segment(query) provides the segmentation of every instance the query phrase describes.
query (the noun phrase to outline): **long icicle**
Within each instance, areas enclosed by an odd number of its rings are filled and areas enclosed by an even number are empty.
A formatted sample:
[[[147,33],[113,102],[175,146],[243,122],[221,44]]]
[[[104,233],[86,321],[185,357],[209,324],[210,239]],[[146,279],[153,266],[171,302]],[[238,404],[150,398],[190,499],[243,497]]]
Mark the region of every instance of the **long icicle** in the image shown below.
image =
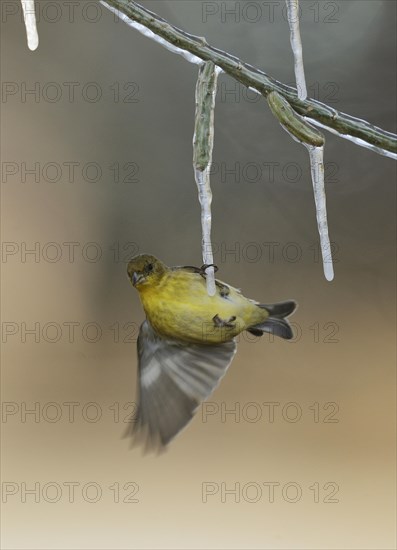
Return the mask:
[[[35,7],[34,0],[21,0],[26,30],[28,47],[32,51],[36,50],[39,44],[39,40],[36,23]]]
[[[271,92],[267,98],[270,109],[279,121],[282,127],[297,141],[305,145],[309,152],[312,182],[313,186],[316,210],[316,215],[323,262],[323,268],[325,277],[328,281],[332,281],[334,276],[330,240],[329,240],[324,179],[324,165],[323,160],[325,139],[321,132],[314,128],[302,117],[295,112],[290,105],[281,95],[276,92]]]
[[[218,70],[212,62],[206,62],[200,66],[196,88],[195,99],[196,104],[195,117],[195,124],[193,140],[193,165],[201,209],[202,241],[202,251],[203,263],[209,265],[213,264],[213,256],[211,238],[211,210],[212,194],[210,186],[210,173],[214,136],[214,110]],[[214,296],[216,291],[214,271],[214,267],[207,267],[206,272],[207,291],[210,296]]]
[[[328,281],[332,281],[334,277],[331,246],[329,238],[327,217],[326,200],[324,177],[324,146],[317,147],[309,144],[304,144],[308,150],[310,159],[312,181],[316,208],[316,215],[322,255],[324,275]]]
[[[307,97],[307,92],[304,69],[303,60],[302,44],[301,40],[299,22],[299,0],[286,0],[287,11],[289,27],[290,27],[290,40],[294,58],[294,66],[295,76],[298,94],[298,98],[304,101]]]

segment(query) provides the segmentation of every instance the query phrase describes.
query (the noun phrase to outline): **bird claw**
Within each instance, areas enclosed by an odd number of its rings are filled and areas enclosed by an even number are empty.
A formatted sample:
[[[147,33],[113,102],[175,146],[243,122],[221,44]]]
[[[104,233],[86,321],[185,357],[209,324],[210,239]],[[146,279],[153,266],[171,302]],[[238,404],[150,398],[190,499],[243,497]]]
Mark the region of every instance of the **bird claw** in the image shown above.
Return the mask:
[[[214,264],[203,264],[200,268],[193,266],[184,266],[182,268],[201,275],[206,280],[206,271],[209,267],[213,267],[215,274],[218,270],[218,266]],[[220,296],[224,298],[230,294],[230,290],[228,286],[224,284],[217,280],[215,280],[215,284],[219,291]]]
[[[216,280],[215,281],[215,285],[218,287],[220,294],[221,297],[225,297],[229,295],[230,291],[229,287]],[[215,274],[218,270],[218,266],[214,264],[203,264],[200,269],[199,271],[202,277],[206,279],[206,269],[213,266]]]
[[[217,272],[219,268],[214,264],[203,264],[199,269],[200,274],[205,277],[206,273],[206,271],[209,267],[213,267],[215,273]]]
[[[236,316],[232,316],[225,320],[220,318],[218,314],[216,314],[213,318],[213,320],[215,327],[221,328],[222,327],[235,328],[235,324],[234,321],[236,320]]]
[[[219,267],[214,264],[203,264],[200,268],[193,266],[182,266],[182,269],[186,269],[187,270],[198,274],[205,278],[206,276],[206,271],[209,267],[213,267],[214,268],[214,272],[218,272],[218,268]]]

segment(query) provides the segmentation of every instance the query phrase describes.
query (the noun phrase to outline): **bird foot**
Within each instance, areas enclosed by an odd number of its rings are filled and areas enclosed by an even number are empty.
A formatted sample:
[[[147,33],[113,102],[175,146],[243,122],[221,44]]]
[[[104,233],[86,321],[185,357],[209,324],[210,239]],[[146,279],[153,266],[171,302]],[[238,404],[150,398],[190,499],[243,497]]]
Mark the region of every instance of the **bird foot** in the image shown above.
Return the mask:
[[[210,267],[213,267],[215,273],[217,272],[219,268],[214,264],[203,264],[199,269],[200,274],[201,274],[204,278],[206,274],[206,270]]]
[[[213,318],[213,320],[215,327],[221,328],[222,327],[235,328],[235,324],[234,321],[236,320],[236,316],[232,316],[227,319],[221,319],[217,313]]]
[[[230,291],[229,287],[216,280],[215,279],[215,284],[219,291],[221,297],[225,297],[229,295]],[[203,264],[200,269],[200,273],[203,278],[206,278],[206,269],[209,267],[213,267],[215,274],[218,270],[218,266],[214,264]]]
[[[201,275],[206,280],[206,269],[213,266],[215,274],[218,270],[218,266],[214,264],[203,264],[200,268],[193,266],[184,266],[182,268]],[[228,286],[224,284],[217,280],[215,280],[215,284],[219,291],[220,296],[224,298],[230,294],[230,290]]]

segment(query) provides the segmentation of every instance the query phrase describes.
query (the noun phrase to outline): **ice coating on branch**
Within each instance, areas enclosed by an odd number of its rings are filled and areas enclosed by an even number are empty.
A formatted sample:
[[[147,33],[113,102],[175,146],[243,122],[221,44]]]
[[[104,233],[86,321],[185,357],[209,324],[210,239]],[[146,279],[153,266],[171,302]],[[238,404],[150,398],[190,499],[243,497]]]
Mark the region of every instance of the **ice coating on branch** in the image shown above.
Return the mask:
[[[369,143],[361,139],[356,137],[349,134],[343,134],[339,132],[331,127],[324,124],[313,118],[305,117],[301,117],[305,120],[311,124],[319,127],[324,129],[333,134],[341,138],[348,140],[357,145],[371,150],[376,153],[381,155],[392,159],[397,160],[397,154],[382,148]],[[255,88],[250,86],[248,89],[260,95],[262,93]]]
[[[203,170],[194,169],[195,178],[198,190],[199,200],[201,207],[202,242],[202,251],[203,263],[208,265],[213,264],[213,256],[211,238],[211,225],[212,221],[211,210],[212,195],[209,177],[210,168],[209,166]],[[209,267],[206,271],[207,293],[208,291],[209,296],[214,296],[216,291],[214,269],[213,267]]]
[[[337,135],[339,137],[346,139],[359,146],[366,148],[386,157],[397,160],[397,153],[392,152],[376,146],[356,137],[349,134],[343,134],[332,128],[323,124],[320,122],[314,119],[306,117],[303,117],[312,124],[328,131],[333,134]]]
[[[203,63],[202,59],[201,59],[187,51],[177,47],[173,45],[161,37],[157,35],[152,31],[143,25],[134,21],[120,11],[109,5],[105,2],[101,0],[101,4],[115,14],[124,22],[145,36],[151,39],[160,44],[167,49],[172,52],[178,54],[182,56],[188,61],[195,64],[201,64]]]
[[[307,91],[304,70],[301,38],[299,24],[299,0],[286,0],[289,28],[290,26],[290,41],[294,56],[294,68],[298,94],[298,99],[305,100],[307,96]]]
[[[312,182],[313,186],[316,210],[316,215],[323,262],[323,267],[325,278],[329,281],[333,281],[334,275],[331,248],[328,231],[325,188],[324,181],[324,162],[323,164],[324,151],[324,147],[316,147],[312,145],[304,143],[309,152],[311,169]]]
[[[38,46],[39,41],[36,24],[36,20],[34,0],[21,0],[26,30],[28,47],[32,51],[36,50]]]

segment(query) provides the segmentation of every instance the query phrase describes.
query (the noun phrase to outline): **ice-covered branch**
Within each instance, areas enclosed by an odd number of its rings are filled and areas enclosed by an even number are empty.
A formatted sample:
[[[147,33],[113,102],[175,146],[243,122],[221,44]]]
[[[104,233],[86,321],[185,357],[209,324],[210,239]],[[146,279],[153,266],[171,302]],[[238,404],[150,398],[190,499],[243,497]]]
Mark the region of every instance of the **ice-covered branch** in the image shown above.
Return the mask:
[[[279,121],[282,127],[297,141],[303,144],[308,149],[310,161],[312,182],[313,186],[316,210],[316,215],[322,255],[324,275],[328,281],[332,281],[334,277],[331,248],[328,231],[324,175],[324,163],[323,161],[325,140],[323,135],[309,124],[301,117],[295,113],[287,101],[281,95],[276,92],[271,92],[267,98],[270,109]]]
[[[284,97],[297,113],[310,120],[315,124],[359,145],[391,158],[397,159],[397,136],[365,121],[340,112],[314,99],[299,100],[296,89],[279,82],[262,71],[240,60],[231,54],[210,46],[204,38],[192,35],[170,24],[165,20],[132,0],[108,0],[100,3],[150,30],[156,37],[160,37],[170,44],[193,55],[189,60],[195,62],[195,56],[205,61],[211,61],[225,72],[244,85],[253,89],[266,97],[271,91],[276,91]]]
[[[195,115],[195,122],[193,142],[193,165],[201,209],[202,241],[202,249],[203,263],[210,266],[206,270],[207,291],[210,296],[214,296],[216,291],[213,262],[213,256],[211,238],[211,210],[212,194],[210,186],[210,173],[214,136],[214,112],[217,81],[217,70],[213,62],[206,62],[200,66],[196,88],[195,101],[196,106]]]
[[[298,98],[301,100],[305,100],[307,96],[307,92],[304,69],[303,60],[302,46],[299,23],[299,0],[286,0],[289,28],[290,26],[290,38],[291,46],[294,56],[294,68],[298,94]]]
[[[27,41],[29,49],[33,51],[37,49],[39,41],[36,24],[36,20],[34,0],[21,0],[26,30],[27,37]]]
[[[269,106],[272,112],[280,122],[287,132],[291,134],[293,138],[302,143],[310,143],[310,144],[318,147],[324,145],[325,140],[323,135],[317,130],[307,123],[304,118],[300,116],[294,111],[289,103],[278,92],[272,92],[268,95],[267,99]]]

